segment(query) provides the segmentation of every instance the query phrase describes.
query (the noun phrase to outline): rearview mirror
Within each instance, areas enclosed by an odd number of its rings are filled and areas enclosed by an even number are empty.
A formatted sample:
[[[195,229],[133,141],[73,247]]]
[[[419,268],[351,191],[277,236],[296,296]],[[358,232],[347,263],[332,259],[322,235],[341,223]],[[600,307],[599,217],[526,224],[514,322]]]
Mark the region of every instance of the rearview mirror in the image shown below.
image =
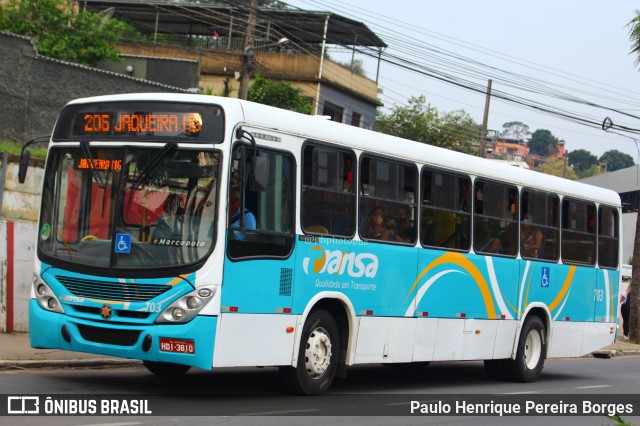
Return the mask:
[[[23,184],[25,181],[30,158],[30,151],[26,150],[22,152],[19,162],[18,179],[20,184]]]
[[[48,142],[51,136],[48,135],[44,135],[32,139],[22,144],[21,154],[19,164],[18,177],[19,183],[23,184],[25,182],[30,156],[30,151],[26,150],[27,147],[35,143],[39,143]]]

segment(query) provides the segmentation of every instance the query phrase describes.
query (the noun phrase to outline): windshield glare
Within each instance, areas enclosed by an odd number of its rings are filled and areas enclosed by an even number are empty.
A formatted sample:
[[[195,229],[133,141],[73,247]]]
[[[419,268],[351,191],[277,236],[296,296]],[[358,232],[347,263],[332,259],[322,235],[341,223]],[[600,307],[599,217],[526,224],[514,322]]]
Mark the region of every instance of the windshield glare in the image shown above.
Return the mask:
[[[214,150],[180,149],[166,144],[164,148],[98,148],[64,147],[51,150],[43,191],[43,199],[39,235],[39,249],[42,254],[64,261],[101,268],[118,269],[134,268],[147,270],[193,264],[203,259],[214,246],[219,164],[219,154]]]

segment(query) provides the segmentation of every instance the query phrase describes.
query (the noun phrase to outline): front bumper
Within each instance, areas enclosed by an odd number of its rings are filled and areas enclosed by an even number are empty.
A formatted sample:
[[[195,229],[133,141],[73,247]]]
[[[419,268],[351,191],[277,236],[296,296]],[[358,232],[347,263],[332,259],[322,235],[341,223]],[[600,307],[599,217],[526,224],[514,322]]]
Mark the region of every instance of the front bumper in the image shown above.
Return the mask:
[[[29,301],[30,340],[31,347],[57,349],[98,354],[133,359],[182,364],[205,369],[212,369],[213,351],[216,331],[217,317],[211,316],[198,316],[186,324],[127,325],[93,321],[71,317],[42,309],[34,298]],[[195,353],[191,354],[161,351],[159,346],[160,338],[186,339],[194,341]]]

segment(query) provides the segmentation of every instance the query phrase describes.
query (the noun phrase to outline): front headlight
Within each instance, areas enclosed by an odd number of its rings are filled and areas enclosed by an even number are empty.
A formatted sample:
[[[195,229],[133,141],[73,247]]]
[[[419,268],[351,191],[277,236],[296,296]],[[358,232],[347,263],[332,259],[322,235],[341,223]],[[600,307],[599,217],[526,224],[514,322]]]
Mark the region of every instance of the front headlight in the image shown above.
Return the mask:
[[[156,323],[182,323],[187,322],[194,318],[207,303],[211,300],[215,293],[215,287],[203,287],[184,295],[166,307],[156,320]]]
[[[43,282],[34,275],[33,281],[34,290],[38,303],[40,307],[46,310],[61,313],[65,313],[59,301],[53,292],[48,285]]]

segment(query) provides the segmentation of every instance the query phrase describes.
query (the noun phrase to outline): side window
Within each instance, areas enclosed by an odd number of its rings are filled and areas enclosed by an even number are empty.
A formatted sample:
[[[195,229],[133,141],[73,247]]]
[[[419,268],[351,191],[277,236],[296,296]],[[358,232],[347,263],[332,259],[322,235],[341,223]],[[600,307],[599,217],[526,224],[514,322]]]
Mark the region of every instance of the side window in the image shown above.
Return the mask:
[[[559,257],[559,197],[551,195],[527,190],[523,190],[521,201],[521,214],[520,237],[521,253],[523,258],[539,259],[556,261]]]
[[[237,145],[232,153],[231,176],[228,198],[228,256],[234,259],[250,257],[287,257],[291,252],[294,242],[294,220],[293,216],[294,198],[294,163],[291,155],[258,149],[257,156],[266,158],[268,165],[268,183],[265,188],[258,188],[252,181],[252,165],[253,149],[245,145]]]
[[[302,212],[301,217],[302,227],[305,233],[328,234],[345,237],[352,237],[355,233],[356,219],[354,179],[355,154],[347,151],[307,144],[303,149],[302,186]]]
[[[510,256],[516,256],[518,252],[518,210],[518,189],[514,187],[478,179],[475,183],[474,192],[474,250],[479,253],[498,254]]]
[[[368,240],[390,241],[398,243],[415,244],[416,238],[416,205],[415,201],[417,180],[417,172],[414,166],[399,163],[387,160],[363,156],[361,161],[360,178],[360,214],[358,219],[361,238]]]
[[[425,169],[422,173],[421,200],[421,243],[426,246],[466,251],[470,248],[471,222],[470,194],[471,182],[468,177]]]
[[[598,262],[601,267],[610,268],[617,268],[619,260],[618,211],[614,208],[601,206],[599,210],[598,241]]]
[[[562,203],[562,235],[561,240],[562,260],[567,263],[587,264],[591,265],[595,264],[596,242],[596,207],[592,204],[569,199],[564,199]]]

